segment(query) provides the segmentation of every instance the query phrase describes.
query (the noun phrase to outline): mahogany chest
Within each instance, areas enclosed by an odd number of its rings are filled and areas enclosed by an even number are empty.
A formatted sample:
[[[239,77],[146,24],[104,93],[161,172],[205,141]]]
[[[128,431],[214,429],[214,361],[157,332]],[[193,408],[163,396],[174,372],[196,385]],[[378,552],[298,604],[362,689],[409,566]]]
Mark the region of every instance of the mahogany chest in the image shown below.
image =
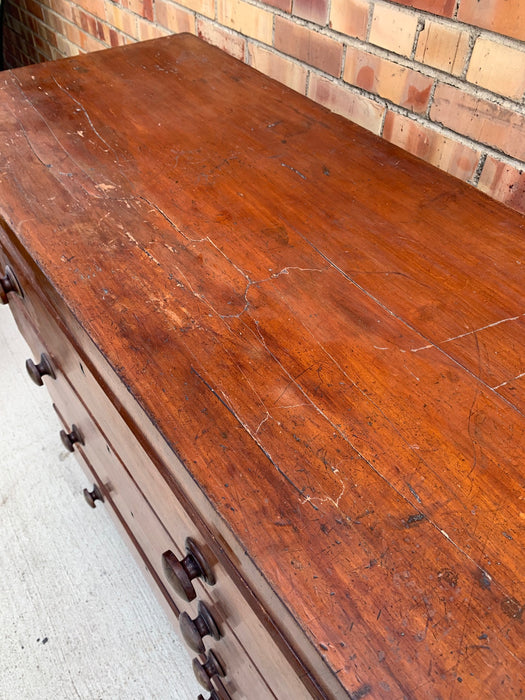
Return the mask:
[[[77,454],[92,484],[85,492],[89,504],[107,506],[195,657],[194,668],[211,698],[511,698],[524,692],[525,390],[525,218],[190,36],[179,35],[0,74],[0,297],[10,307],[34,355],[26,364],[34,382],[46,384],[62,424],[62,443]]]

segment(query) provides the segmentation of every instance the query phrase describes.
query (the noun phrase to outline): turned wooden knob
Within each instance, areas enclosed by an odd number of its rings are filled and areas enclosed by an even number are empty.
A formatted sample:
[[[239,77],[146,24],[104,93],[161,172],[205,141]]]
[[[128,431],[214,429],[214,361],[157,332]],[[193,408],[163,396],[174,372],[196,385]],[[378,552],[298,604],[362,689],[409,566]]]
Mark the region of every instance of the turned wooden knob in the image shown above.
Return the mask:
[[[0,300],[2,304],[8,304],[9,302],[7,295],[11,292],[14,292],[23,297],[23,292],[14,272],[9,266],[5,266],[5,276],[0,278]]]
[[[201,693],[198,697],[198,700],[231,700],[231,696],[229,694],[218,676],[214,676],[211,680],[212,687],[211,692],[208,699],[205,699]]]
[[[39,386],[43,386],[43,382],[42,378],[47,375],[53,379],[57,379],[49,357],[46,353],[42,353],[38,364],[36,364],[30,359],[26,360],[26,369],[32,381]]]
[[[196,597],[196,593],[191,581],[195,578],[200,577],[207,583],[212,586],[215,582],[215,578],[212,570],[196,543],[191,538],[187,538],[185,544],[187,555],[182,560],[178,560],[174,553],[170,550],[163,553],[162,558],[163,569],[167,579],[178,595],[187,601],[191,601]]]
[[[64,446],[69,452],[74,452],[74,443],[84,444],[83,438],[81,433],[76,425],[72,425],[72,429],[70,433],[67,433],[63,430],[60,431],[60,437],[62,442]]]
[[[212,650],[210,650],[207,655],[207,656],[202,659],[197,657],[193,659],[192,665],[195,676],[197,680],[202,686],[208,690],[212,690],[211,679],[214,676],[224,677],[225,675],[223,668]]]
[[[93,488],[91,492],[86,488],[84,488],[83,493],[85,499],[88,504],[91,508],[95,508],[97,499],[103,503],[104,499],[100,490],[96,484],[93,484]]]
[[[182,612],[179,617],[180,630],[184,640],[191,649],[199,653],[204,653],[205,649],[203,638],[209,636],[216,640],[220,640],[221,634],[216,623],[208,609],[204,603],[199,602],[198,609],[198,616],[192,620],[186,612]]]

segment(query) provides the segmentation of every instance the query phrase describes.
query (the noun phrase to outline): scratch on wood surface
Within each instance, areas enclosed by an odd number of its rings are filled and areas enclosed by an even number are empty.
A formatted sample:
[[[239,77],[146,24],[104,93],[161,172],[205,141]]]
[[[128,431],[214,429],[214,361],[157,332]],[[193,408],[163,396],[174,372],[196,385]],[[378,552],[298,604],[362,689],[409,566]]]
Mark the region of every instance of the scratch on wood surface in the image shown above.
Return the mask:
[[[90,116],[85,108],[80,101],[76,99],[73,95],[56,80],[55,76],[51,76],[53,80],[59,89],[65,94],[78,106],[79,110],[83,113],[87,120],[92,130],[101,142],[109,149],[105,152],[111,151],[115,156],[117,164],[119,162],[119,158],[118,154],[102,136],[96,128]]]
[[[346,485],[341,477],[337,477],[341,484],[341,490],[339,494],[336,499],[329,496],[314,496],[306,495],[303,500],[301,504],[316,502],[320,504],[327,503],[327,502],[332,503],[335,508],[339,509],[339,503],[341,499],[345,493],[346,489]],[[332,470],[335,474],[335,471],[340,471],[333,468]]]
[[[129,231],[124,231],[124,235],[145,255],[154,262],[157,266],[161,267],[161,263],[148,251],[146,247],[136,240]]]
[[[411,349],[411,352],[415,353],[427,349],[433,348],[442,344],[448,343],[468,336],[473,335],[502,324],[518,320],[525,317],[525,314],[521,314],[505,318],[478,328],[470,330],[458,335],[441,340],[423,346]]]
[[[492,389],[496,390],[508,384],[518,380],[524,377],[525,377],[525,372],[523,372],[512,378],[495,386],[491,387]]]
[[[67,160],[71,162],[82,176],[93,185],[94,190],[89,191],[81,181],[76,183],[85,194],[90,197],[101,198],[106,194],[99,195],[101,191],[99,186],[90,174],[84,170],[58,138],[52,126],[32,101],[29,96],[25,94],[19,80],[15,79],[13,83],[25,100],[31,107],[48,130],[57,145],[61,150]],[[43,159],[37,152],[30,139],[20,118],[14,114],[8,107],[13,117],[17,122],[25,137],[31,151],[37,160],[46,168],[50,171],[53,177],[57,178],[58,175],[64,175],[71,177],[73,173],[57,172],[52,163],[46,163]],[[114,198],[114,201],[122,201],[118,198]],[[106,183],[106,187],[113,187]]]
[[[245,423],[231,406],[227,402],[206,380],[197,370],[193,365],[191,370],[195,375],[207,388],[221,403],[235,419],[247,432],[254,441],[257,446],[276,470],[292,487],[301,497],[304,495],[302,490],[280,467],[250,428]],[[312,507],[317,511],[319,509],[312,503]]]

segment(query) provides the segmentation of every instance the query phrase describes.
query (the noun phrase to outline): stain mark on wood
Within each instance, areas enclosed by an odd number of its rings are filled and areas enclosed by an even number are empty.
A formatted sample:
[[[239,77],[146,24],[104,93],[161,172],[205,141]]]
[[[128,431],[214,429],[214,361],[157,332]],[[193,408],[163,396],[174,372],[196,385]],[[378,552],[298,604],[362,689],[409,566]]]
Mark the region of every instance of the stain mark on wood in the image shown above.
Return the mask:
[[[448,568],[446,568],[439,571],[437,575],[438,575],[438,579],[444,581],[449,585],[454,588],[457,586],[458,580],[458,576],[457,572]]]
[[[416,513],[418,514],[413,514],[408,517],[406,523],[407,521],[407,527],[410,527],[418,524],[426,520],[426,516],[422,513]]]
[[[350,700],[360,700],[365,697],[369,695],[372,691],[372,687],[367,684],[363,684],[359,689],[355,691],[350,694]]]
[[[523,614],[523,607],[518,601],[513,598],[508,597],[504,599],[501,603],[501,607],[505,615],[506,615],[510,618],[518,620],[519,622],[523,622],[522,618]]]

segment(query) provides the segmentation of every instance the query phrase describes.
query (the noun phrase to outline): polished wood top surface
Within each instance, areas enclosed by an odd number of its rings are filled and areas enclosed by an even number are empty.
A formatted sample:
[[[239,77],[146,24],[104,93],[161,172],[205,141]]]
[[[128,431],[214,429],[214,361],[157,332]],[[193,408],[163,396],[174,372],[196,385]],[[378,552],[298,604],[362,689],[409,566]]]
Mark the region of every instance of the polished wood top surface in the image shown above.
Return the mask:
[[[0,214],[154,425],[185,466],[168,465],[192,502],[195,492],[204,494],[218,516],[215,526],[243,575],[264,601],[269,591],[301,628],[289,641],[300,656],[305,645],[315,649],[327,673],[313,672],[328,694],[355,697],[430,698],[515,697],[524,689],[525,519],[525,302],[525,218],[190,36],[181,35],[0,74]],[[262,574],[264,585],[250,581],[254,570]]]

